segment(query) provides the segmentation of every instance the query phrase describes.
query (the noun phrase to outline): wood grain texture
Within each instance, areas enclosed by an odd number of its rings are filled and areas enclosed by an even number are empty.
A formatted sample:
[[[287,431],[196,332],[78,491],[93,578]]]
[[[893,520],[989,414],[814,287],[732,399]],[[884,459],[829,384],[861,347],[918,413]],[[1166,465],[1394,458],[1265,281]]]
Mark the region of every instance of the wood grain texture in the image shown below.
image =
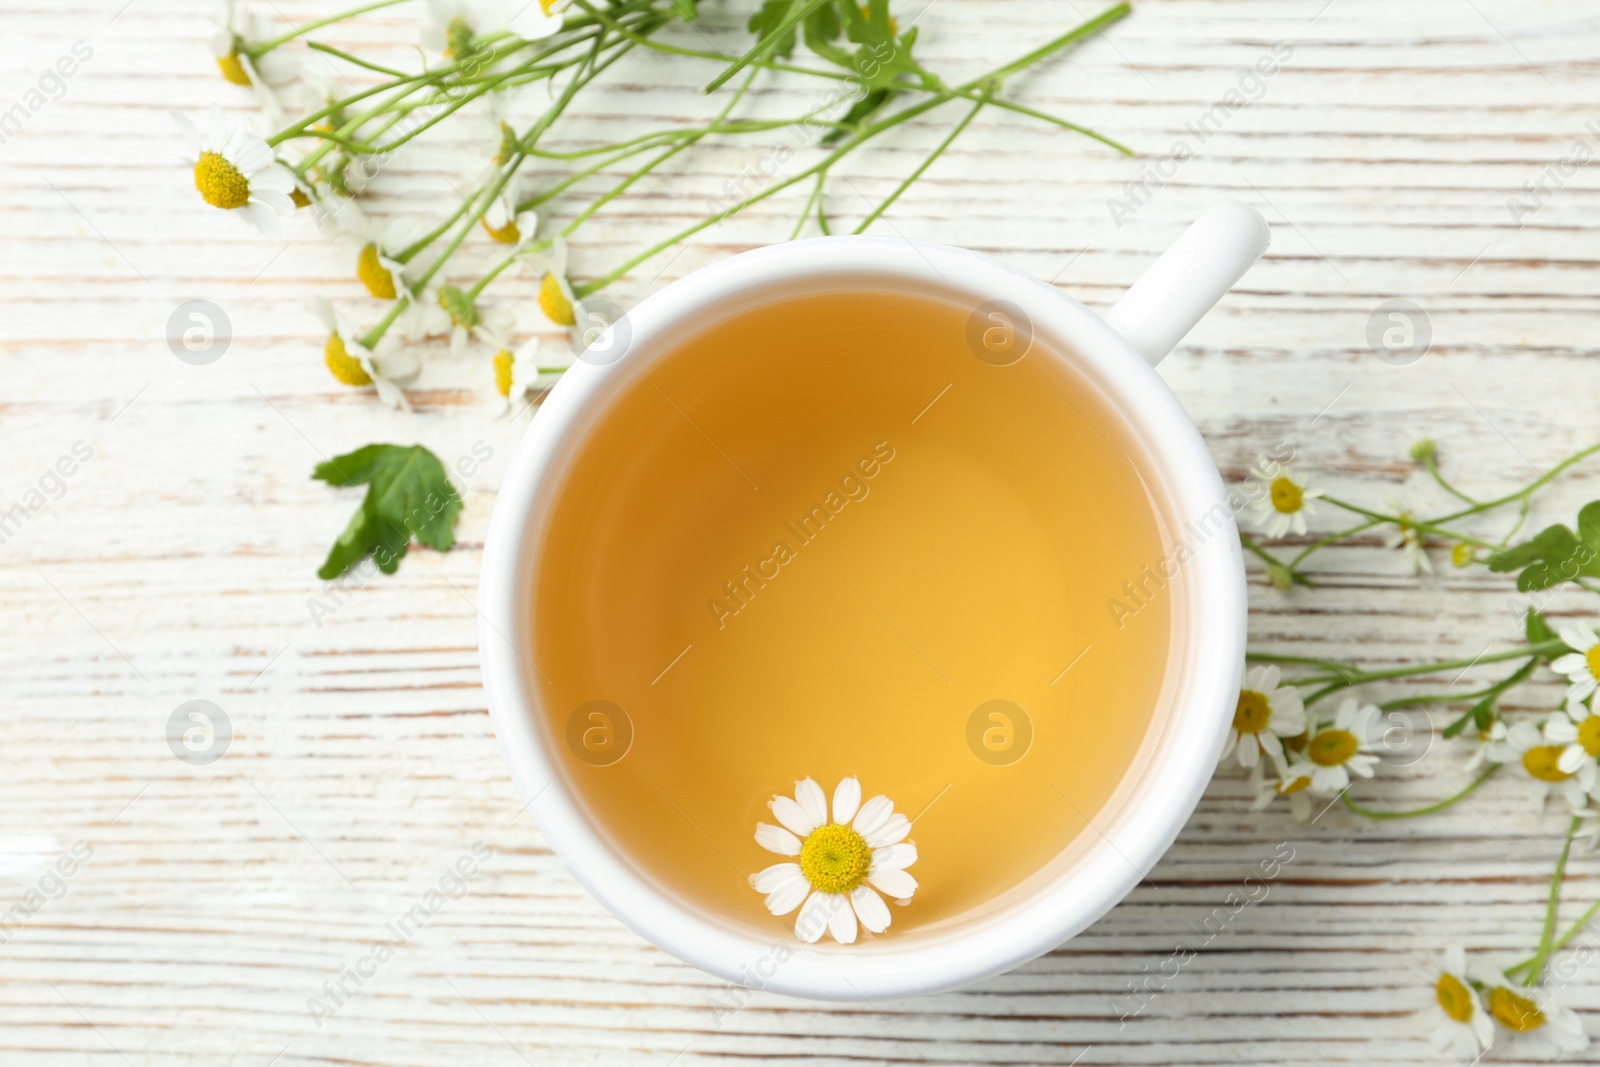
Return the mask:
[[[731,1013],[725,986],[646,945],[578,888],[525,813],[504,769],[479,689],[473,604],[480,547],[498,483],[525,423],[495,420],[483,358],[429,363],[407,418],[337,386],[319,366],[320,329],[299,300],[312,291],[359,308],[348,250],[297,222],[274,244],[198,205],[166,110],[250,103],[215,76],[203,6],[191,0],[7,0],[0,14],[0,112],[78,39],[94,56],[0,151],[1,510],[10,508],[79,440],[95,454],[0,550],[6,771],[0,775],[0,912],[41,884],[57,857],[81,840],[93,854],[0,949],[0,1063],[87,1065],[791,1064],[1386,1064],[1439,1062],[1414,1016],[1429,996],[1415,969],[1452,942],[1520,956],[1534,945],[1563,819],[1533,812],[1510,776],[1433,819],[1372,825],[1337,809],[1304,826],[1280,810],[1252,815],[1243,778],[1217,779],[1172,851],[1121,907],[1058,951],[971,991],[910,1002],[827,1008],[757,993]],[[1581,141],[1600,149],[1600,17],[1591,0],[1146,0],[1106,38],[1013,83],[1013,96],[1113,134],[1141,151],[1136,160],[1014,114],[986,114],[877,227],[991,252],[1104,309],[1207,202],[1230,195],[1259,204],[1274,226],[1273,251],[1161,367],[1232,480],[1262,451],[1288,441],[1302,469],[1342,496],[1376,502],[1407,489],[1425,506],[1442,503],[1404,456],[1414,438],[1434,436],[1448,469],[1484,492],[1508,490],[1600,434],[1595,223],[1600,171],[1581,168],[1520,226],[1506,204]],[[1385,664],[1471,654],[1518,640],[1508,583],[1475,569],[1417,582],[1375,538],[1318,557],[1319,590],[1275,591],[1252,563],[1252,639],[1257,648]],[[316,460],[373,440],[424,441],[450,464],[480,442],[494,457],[469,479],[457,550],[412,553],[398,575],[353,588],[319,625],[306,604],[327,594],[313,572],[354,501],[308,479]],[[771,145],[749,141],[700,147],[635,187],[581,232],[574,270],[589,277],[696,216]],[[1071,0],[934,0],[919,16],[928,66],[961,78],[1003,61],[1094,9]],[[587,95],[550,143],[578,147],[708,115],[700,65],[636,55]],[[462,899],[452,901],[318,1025],[306,1007],[480,840],[495,850]],[[784,237],[805,193],[795,189],[636,272],[608,294],[623,304],[729,252]],[[1279,42],[1293,51],[1278,73],[1119,227],[1106,208]],[[428,140],[399,157],[373,190],[380,213],[446,205],[474,147],[463,131]],[[865,214],[942,134],[942,118],[913,123],[859,156],[828,202],[842,222]],[[1422,762],[1384,769],[1362,797],[1401,807],[1443,796],[1462,780],[1467,744],[1439,742]],[[162,340],[173,307],[195,297],[224,306],[237,335],[229,354],[208,368],[179,363]],[[198,697],[223,706],[236,733],[225,758],[206,768],[179,763],[163,738],[173,708]],[[1368,314],[1395,296],[1423,305],[1435,347],[1410,367],[1379,362],[1364,341]],[[1267,895],[1206,938],[1196,932],[1281,842],[1295,854]],[[415,16],[402,7],[329,37],[404,62]],[[1137,1016],[1121,1019],[1114,1000],[1161,967],[1180,940],[1199,950]],[[1540,500],[1535,520],[1566,520],[1600,489],[1592,464]],[[703,44],[734,50],[746,4],[705,4]],[[759,80],[758,108],[792,114],[817,97],[815,87]],[[1564,995],[1600,1031],[1596,965],[1580,961]],[[1600,893],[1600,862],[1573,861],[1567,915]],[[1560,687],[1545,675],[1510,701],[1521,710],[1551,707]],[[530,278],[494,289],[534,329]],[[280,17],[302,21],[336,9],[324,0],[275,0]]]

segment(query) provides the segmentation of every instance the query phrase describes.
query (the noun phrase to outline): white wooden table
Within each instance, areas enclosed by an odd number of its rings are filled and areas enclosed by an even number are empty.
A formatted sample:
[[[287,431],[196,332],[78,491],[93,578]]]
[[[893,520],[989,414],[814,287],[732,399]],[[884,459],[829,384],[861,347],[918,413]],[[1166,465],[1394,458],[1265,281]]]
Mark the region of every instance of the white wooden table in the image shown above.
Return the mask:
[[[578,888],[525,814],[504,769],[479,688],[473,603],[481,542],[500,476],[527,422],[494,421],[481,362],[432,362],[406,417],[336,385],[320,366],[321,330],[300,302],[311,291],[354,302],[349,252],[298,221],[274,244],[199,205],[166,110],[249,103],[215,76],[203,4],[187,0],[7,0],[0,12],[0,113],[79,39],[94,55],[0,147],[1,512],[21,501],[80,440],[94,452],[1,546],[0,912],[32,900],[0,950],[0,1064],[107,1065],[895,1063],[1435,1063],[1414,1013],[1429,997],[1414,968],[1451,942],[1522,955],[1534,946],[1562,818],[1532,813],[1510,779],[1433,819],[1371,825],[1337,809],[1306,827],[1281,810],[1252,815],[1243,778],[1220,778],[1149,882],[1087,933],[1033,964],[967,992],[902,1003],[827,1008],[758,994],[738,1013],[717,1013],[721,984],[643,943]],[[883,230],[984,249],[1103,309],[1207,202],[1229,195],[1258,204],[1274,225],[1273,251],[1161,368],[1234,480],[1259,451],[1289,441],[1305,471],[1345,496],[1380,502],[1409,482],[1420,503],[1440,504],[1404,454],[1424,434],[1463,483],[1501,491],[1597,436],[1600,169],[1578,169],[1519,227],[1506,203],[1580,141],[1600,151],[1600,13],[1591,0],[1144,0],[1107,38],[1014,84],[1013,95],[1105,130],[1145,153],[1134,161],[1016,115],[988,114],[880,224]],[[1277,593],[1251,564],[1255,647],[1381,664],[1464,655],[1519,639],[1503,578],[1449,569],[1419,584],[1377,539],[1318,558],[1319,590]],[[376,440],[423,441],[449,462],[481,442],[494,456],[470,479],[455,552],[413,552],[398,574],[352,590],[318,626],[307,601],[328,596],[313,572],[357,499],[309,480],[316,460]],[[578,240],[575,273],[589,276],[702,211],[763,145],[697,149],[672,174],[640,183]],[[1086,0],[936,0],[920,18],[929,65],[970,77],[1096,11]],[[614,138],[704,112],[702,66],[638,56],[583,101],[555,141]],[[1107,207],[1280,41],[1293,55],[1120,227]],[[1260,902],[1240,911],[1138,1015],[1121,1021],[1111,1000],[1166,960],[1285,841],[1295,857]],[[480,840],[494,850],[476,878],[372,974],[350,977],[338,1012],[316,1021],[308,1009]],[[684,256],[652,262],[609,294],[625,304],[708,261],[785,235],[799,196],[704,234]],[[901,131],[860,156],[830,207],[857,217],[938,138],[943,121]],[[377,205],[445,203],[467,145],[440,142],[402,158],[377,188]],[[224,307],[236,334],[227,356],[205,368],[177,361],[163,338],[173,308],[197,297]],[[1465,750],[1442,742],[1420,764],[1386,770],[1361,795],[1375,805],[1424,803],[1461,783]],[[1427,309],[1434,348],[1409,367],[1380,362],[1364,339],[1371,310],[1401,296]],[[195,698],[224,708],[234,735],[221,761],[197,768],[174,758],[164,736],[173,709]],[[1536,521],[1566,520],[1600,489],[1592,463],[1539,503]],[[705,3],[705,34],[732,51],[747,5]],[[1580,856],[1569,874],[1569,916],[1600,892],[1600,862]],[[1589,963],[1565,992],[1600,1032],[1600,987]],[[404,8],[331,39],[405,41]],[[1547,676],[1509,701],[1512,708],[1549,708],[1559,687]],[[302,21],[336,9],[324,0],[277,0],[283,17]],[[501,289],[535,327],[526,278]],[[82,862],[59,881],[49,872],[77,843]]]

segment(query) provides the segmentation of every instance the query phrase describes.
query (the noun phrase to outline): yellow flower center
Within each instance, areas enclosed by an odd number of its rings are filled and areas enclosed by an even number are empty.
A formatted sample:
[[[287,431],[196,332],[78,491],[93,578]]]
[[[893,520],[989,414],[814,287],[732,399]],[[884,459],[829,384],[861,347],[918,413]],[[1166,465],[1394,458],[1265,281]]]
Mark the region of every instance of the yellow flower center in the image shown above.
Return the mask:
[[[1584,655],[1586,663],[1592,676],[1600,680],[1600,644],[1596,644],[1587,651]]]
[[[1514,1032],[1525,1033],[1537,1030],[1545,1024],[1545,1016],[1535,1002],[1504,987],[1496,986],[1490,990],[1488,998],[1489,1012],[1496,1020]]]
[[[1452,550],[1451,557],[1453,564],[1459,568],[1466,568],[1475,558],[1473,547],[1467,543],[1462,542],[1455,545]]]
[[[201,152],[194,169],[196,187],[205,201],[215,207],[226,210],[241,208],[248,203],[250,194],[248,181],[235,165],[219,153],[212,151]]]
[[[1301,776],[1290,780],[1280,782],[1277,788],[1278,793],[1282,795],[1289,795],[1301,792],[1309,788],[1312,783],[1311,777]]]
[[[356,358],[348,354],[344,340],[339,334],[335,333],[330,335],[325,348],[325,363],[335,379],[348,386],[358,387],[372,384],[372,379]]]
[[[571,301],[562,290],[558,279],[554,273],[547,273],[541,281],[538,296],[539,305],[549,319],[559,325],[571,326],[576,324],[574,309]]]
[[[1255,734],[1267,729],[1271,716],[1271,706],[1264,694],[1250,690],[1243,690],[1239,695],[1233,723],[1234,730],[1242,734]]]
[[[1592,714],[1577,725],[1577,740],[1591,757],[1600,757],[1600,714]]]
[[[508,245],[517,245],[521,240],[522,236],[519,228],[514,218],[509,219],[505,225],[498,229],[490,225],[485,216],[480,220],[486,232],[496,241]]]
[[[502,121],[500,128],[501,138],[500,146],[493,160],[496,166],[503,166],[510,161],[515,152],[518,142],[515,132],[508,124]]]
[[[559,0],[540,0],[541,8],[546,15],[551,14],[552,9]]]
[[[223,78],[234,85],[249,87],[252,83],[248,71],[241,60],[236,48],[227,55],[217,57],[216,61]]]
[[[501,349],[493,358],[493,367],[497,392],[503,398],[510,398],[513,382],[513,377],[512,373],[514,361],[513,353]]]
[[[1280,476],[1271,483],[1270,496],[1273,507],[1279,512],[1285,514],[1292,514],[1301,510],[1304,502],[1303,489],[1285,476]]]
[[[812,886],[825,893],[843,894],[850,892],[864,880],[871,866],[872,853],[862,835],[848,826],[830,823],[815,830],[804,840],[799,859],[802,872]]]
[[[290,193],[291,199],[297,209],[302,209],[310,206],[312,202],[310,197],[300,188],[297,186]]]
[[[448,45],[443,54],[446,58],[464,57],[470,54],[473,40],[475,35],[470,25],[462,18],[458,16],[451,19],[446,30]]]
[[[1353,734],[1345,730],[1335,728],[1322,731],[1312,737],[1307,747],[1307,754],[1312,761],[1321,766],[1338,766],[1345,763],[1359,751],[1359,741]]]
[[[392,300],[398,295],[392,272],[381,263],[377,246],[370,242],[363,247],[358,258],[356,274],[373,297]]]
[[[1566,780],[1571,775],[1559,769],[1558,762],[1563,750],[1561,746],[1535,746],[1522,755],[1522,765],[1533,778],[1548,782],[1558,782]]]
[[[1448,1017],[1459,1023],[1467,1023],[1472,1019],[1474,1012],[1474,1001],[1471,991],[1461,980],[1450,974],[1444,972],[1439,978],[1436,987],[1436,998],[1439,1005]]]

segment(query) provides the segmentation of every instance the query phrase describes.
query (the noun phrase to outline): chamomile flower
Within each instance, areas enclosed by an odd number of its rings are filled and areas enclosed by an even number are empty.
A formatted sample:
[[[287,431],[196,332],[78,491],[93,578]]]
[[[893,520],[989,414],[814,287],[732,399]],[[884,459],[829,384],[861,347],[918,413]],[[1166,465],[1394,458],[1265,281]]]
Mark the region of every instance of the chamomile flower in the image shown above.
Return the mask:
[[[1371,723],[1380,710],[1374,704],[1361,705],[1353,698],[1346,698],[1337,711],[1333,723],[1314,732],[1307,743],[1305,753],[1307,759],[1314,767],[1310,792],[1320,795],[1335,795],[1348,787],[1351,773],[1364,777],[1373,777],[1378,758],[1371,754],[1371,744],[1368,738]]]
[[[1293,686],[1280,686],[1281,672],[1277,666],[1251,667],[1246,673],[1227,741],[1222,754],[1223,761],[1236,751],[1239,765],[1249,768],[1257,766],[1264,751],[1281,768],[1285,761],[1281,738],[1297,736],[1305,731],[1307,724],[1302,699]]]
[[[1481,1052],[1492,1046],[1495,1036],[1494,1025],[1469,983],[1464,949],[1456,946],[1447,949],[1442,960],[1435,968],[1434,1002],[1423,1014],[1424,1025],[1429,1026],[1434,1046],[1449,1055],[1466,1060],[1475,1060]]]
[[[363,212],[355,202],[347,199],[341,202],[332,217],[336,227],[358,249],[355,273],[370,295],[378,299],[395,300],[406,287],[405,267],[390,255],[397,247],[403,248],[398,236],[402,225],[375,219]]]
[[[512,33],[527,40],[539,40],[559,32],[563,24],[564,12],[571,5],[571,0],[512,0],[517,10],[509,21],[508,27]]]
[[[1551,666],[1553,670],[1566,676],[1570,683],[1567,696],[1569,701],[1583,701],[1595,692],[1600,674],[1600,638],[1590,626],[1580,624],[1564,627],[1559,632],[1561,639],[1573,651],[1552,661]]]
[[[402,386],[414,380],[420,370],[420,363],[414,355],[398,346],[397,342],[387,336],[374,351],[361,344],[354,329],[322,297],[312,297],[309,304],[330,332],[324,351],[325,364],[336,380],[350,387],[373,386],[381,400],[394,407],[409,410]]]
[[[772,915],[783,916],[799,908],[794,932],[804,943],[814,943],[827,931],[840,943],[854,943],[861,925],[874,934],[885,931],[892,918],[880,892],[905,904],[917,890],[916,880],[904,870],[918,859],[915,845],[905,840],[912,826],[905,815],[895,812],[893,802],[882,794],[862,803],[860,781],[853,777],[841,781],[833,794],[831,822],[828,801],[820,785],[808,777],[796,783],[795,797],[775,796],[769,805],[780,825],[759,824],[754,838],[762,848],[797,860],[773,865],[751,877],[752,888],[766,895],[766,904]]]
[[[1580,701],[1568,701],[1564,710],[1551,716],[1544,728],[1545,739],[1551,743],[1564,746],[1558,761],[1558,768],[1566,772],[1577,774],[1587,765],[1593,764],[1600,755],[1600,716],[1593,713],[1588,705]]]
[[[277,165],[271,148],[261,139],[250,134],[239,124],[230,121],[219,107],[213,107],[208,130],[204,135],[187,116],[173,111],[172,116],[181,133],[189,140],[195,153],[194,174],[195,185],[204,200],[212,206],[236,214],[269,237],[277,237],[277,214],[294,211],[293,191],[296,185],[287,171]]]
[[[1486,731],[1481,731],[1478,735],[1478,746],[1468,761],[1465,769],[1470,772],[1475,771],[1487,762],[1508,762],[1498,756],[1508,754],[1504,751],[1507,728],[1503,720],[1495,719]]]
[[[1575,813],[1587,807],[1587,792],[1594,785],[1598,768],[1592,760],[1576,774],[1561,769],[1560,763],[1565,745],[1551,742],[1536,725],[1523,721],[1511,725],[1507,731],[1503,754],[1509,757],[1496,762],[1514,762],[1525,774],[1529,782],[1529,797],[1534,811],[1542,810],[1550,793],[1558,793]]]
[[[1268,807],[1274,798],[1281,796],[1288,796],[1292,816],[1296,821],[1305,822],[1310,817],[1311,803],[1309,792],[1316,766],[1307,762],[1294,762],[1284,769],[1277,781],[1264,783],[1251,807],[1251,811],[1258,811]]]
[[[1433,574],[1433,566],[1425,550],[1422,532],[1414,525],[1416,518],[1411,508],[1402,501],[1391,498],[1389,504],[1391,512],[1401,520],[1386,537],[1385,546],[1391,549],[1403,549],[1408,565],[1414,575]]]
[[[214,15],[218,28],[210,42],[220,73],[230,83],[252,89],[258,101],[276,120],[282,116],[285,105],[279,93],[299,76],[300,62],[281,47],[272,49],[257,57],[249,55],[250,47],[268,38],[267,24],[252,11],[240,11],[232,0],[221,0]]]
[[[573,359],[569,352],[559,357],[539,358],[539,339],[534,336],[514,351],[503,349],[494,356],[492,362],[496,394],[500,402],[502,414],[513,413],[518,402],[529,392],[546,389],[553,385]]]
[[[515,328],[515,317],[508,309],[501,307],[488,307],[480,305],[464,291],[455,286],[447,285],[439,289],[433,303],[447,314],[451,322],[450,355],[457,358],[465,352],[469,339],[475,339],[498,351],[510,348],[510,337]]]
[[[573,341],[579,351],[587,349],[610,324],[605,313],[598,306],[588,305],[576,298],[568,277],[568,247],[564,238],[557,235],[547,253],[531,253],[524,256],[536,269],[543,271],[538,292],[538,303],[545,316],[553,323],[569,327]]]
[[[422,47],[453,61],[470,57],[477,49],[477,39],[505,28],[506,24],[504,0],[427,0],[428,17],[420,32]]]
[[[1306,516],[1315,513],[1311,501],[1323,495],[1323,491],[1296,481],[1289,467],[1275,462],[1262,455],[1250,473],[1260,494],[1253,503],[1253,516],[1258,528],[1275,540],[1291,530],[1303,536],[1307,530]]]
[[[513,246],[521,244],[534,236],[538,222],[537,213],[531,210],[518,210],[517,206],[524,195],[524,184],[513,178],[492,201],[480,220],[485,231],[497,242]]]
[[[1590,1042],[1581,1021],[1574,1012],[1560,1004],[1549,991],[1511,984],[1500,970],[1488,965],[1478,964],[1471,969],[1472,977],[1485,987],[1484,997],[1488,1015],[1512,1034],[1511,1049],[1514,1055],[1535,1056],[1548,1059],[1588,1049]]]

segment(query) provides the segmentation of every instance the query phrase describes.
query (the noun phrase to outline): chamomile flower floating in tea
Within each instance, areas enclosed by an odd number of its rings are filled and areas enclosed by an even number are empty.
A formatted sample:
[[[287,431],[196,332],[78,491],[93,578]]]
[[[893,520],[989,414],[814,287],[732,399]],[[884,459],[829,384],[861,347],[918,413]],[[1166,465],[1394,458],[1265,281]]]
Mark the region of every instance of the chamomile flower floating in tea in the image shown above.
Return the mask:
[[[1275,462],[1262,455],[1250,473],[1250,478],[1257,483],[1256,490],[1260,494],[1252,506],[1254,519],[1258,528],[1275,540],[1291,530],[1302,536],[1307,532],[1306,516],[1315,513],[1311,501],[1323,495],[1322,491],[1295,480],[1289,467]]]
[[[1332,723],[1313,732],[1305,747],[1305,757],[1313,767],[1310,791],[1319,795],[1335,795],[1348,787],[1351,773],[1368,778],[1373,777],[1378,759],[1371,752],[1371,743],[1366,739],[1370,726],[1379,710],[1374,704],[1360,705],[1354,698],[1348,698],[1341,703]]]
[[[1588,1048],[1590,1043],[1580,1019],[1572,1010],[1561,1005],[1552,994],[1542,989],[1512,984],[1502,972],[1491,966],[1480,964],[1471,967],[1471,977],[1483,987],[1487,1015],[1512,1034],[1511,1053],[1516,1055],[1551,1059]]]
[[[248,133],[241,124],[230,121],[219,107],[213,106],[208,130],[203,134],[187,116],[172,111],[174,122],[193,147],[196,157],[193,167],[195,186],[207,204],[239,216],[269,237],[277,237],[277,214],[294,211],[293,191],[296,185],[290,175],[276,164],[272,150],[263,140]]]
[[[1560,770],[1574,775],[1588,764],[1593,764],[1600,755],[1600,716],[1593,713],[1588,705],[1580,701],[1568,701],[1564,710],[1551,716],[1544,725],[1545,738],[1552,743],[1564,746],[1557,764]]]
[[[1571,652],[1552,661],[1551,668],[1569,679],[1568,701],[1581,701],[1590,697],[1597,689],[1597,680],[1600,676],[1600,638],[1590,626],[1579,624],[1563,627],[1558,634]]]
[[[823,788],[809,777],[796,783],[795,797],[776,796],[768,805],[781,825],[758,824],[755,841],[769,851],[798,859],[766,868],[751,878],[751,887],[766,895],[766,905],[773,915],[783,916],[799,908],[794,931],[803,942],[814,943],[827,931],[840,943],[854,943],[859,925],[876,934],[888,929],[892,917],[878,890],[903,904],[913,896],[918,884],[905,869],[918,859],[915,845],[905,840],[912,825],[882,794],[862,803],[860,781],[852,776],[841,781],[833,796],[831,822]]]
[[[1433,1044],[1441,1051],[1464,1060],[1473,1060],[1493,1045],[1495,1035],[1494,1024],[1474,993],[1467,975],[1465,951],[1457,945],[1447,950],[1437,968],[1434,989],[1434,1003],[1423,1013],[1424,1024],[1430,1027]]]
[[[379,343],[376,351],[366,348],[358,339],[358,335],[324,298],[312,297],[308,303],[329,331],[324,352],[324,362],[335,379],[347,386],[358,387],[373,386],[381,400],[399,409],[410,410],[402,386],[414,380],[420,371],[420,362],[414,354],[400,347],[397,339],[386,338]]]
[[[1509,762],[1519,768],[1529,783],[1528,795],[1534,811],[1542,810],[1551,793],[1558,793],[1574,813],[1587,807],[1588,791],[1594,787],[1600,768],[1591,760],[1576,773],[1564,771],[1560,764],[1566,746],[1549,738],[1532,722],[1522,721],[1508,727],[1505,740],[1488,757],[1497,762]]]
[[[1222,761],[1235,752],[1240,766],[1251,768],[1258,765],[1263,751],[1281,768],[1285,764],[1285,756],[1281,738],[1299,736],[1307,726],[1301,695],[1291,686],[1280,686],[1281,672],[1277,666],[1251,667],[1246,673],[1227,741],[1221,756]]]

